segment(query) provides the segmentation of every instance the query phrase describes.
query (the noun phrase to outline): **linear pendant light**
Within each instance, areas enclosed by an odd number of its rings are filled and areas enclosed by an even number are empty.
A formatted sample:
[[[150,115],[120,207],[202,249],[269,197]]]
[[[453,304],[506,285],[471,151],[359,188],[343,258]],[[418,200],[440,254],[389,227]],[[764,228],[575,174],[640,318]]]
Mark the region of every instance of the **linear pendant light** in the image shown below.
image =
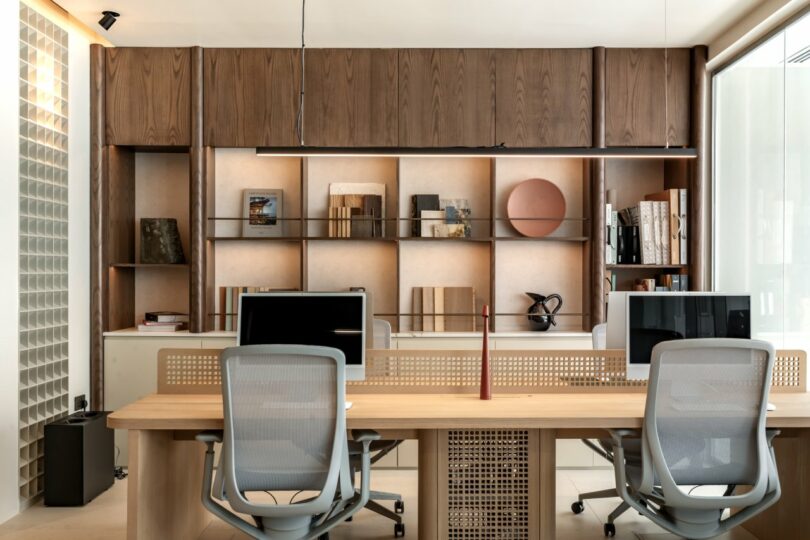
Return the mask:
[[[665,121],[665,148],[649,147],[614,147],[604,148],[582,147],[548,147],[534,148],[497,146],[487,147],[333,147],[305,146],[304,140],[305,68],[305,20],[306,0],[302,0],[301,9],[301,74],[299,102],[299,108],[296,120],[296,133],[300,146],[282,147],[257,147],[257,156],[276,157],[301,157],[310,156],[333,157],[360,157],[367,156],[390,157],[480,157],[489,158],[506,157],[589,158],[601,158],[678,159],[694,159],[698,155],[694,148],[673,148],[669,146],[667,129],[668,117]],[[665,48],[665,66],[664,72],[665,106],[668,97],[666,79],[668,61]],[[664,0],[664,31],[665,47],[667,39],[666,0]]]

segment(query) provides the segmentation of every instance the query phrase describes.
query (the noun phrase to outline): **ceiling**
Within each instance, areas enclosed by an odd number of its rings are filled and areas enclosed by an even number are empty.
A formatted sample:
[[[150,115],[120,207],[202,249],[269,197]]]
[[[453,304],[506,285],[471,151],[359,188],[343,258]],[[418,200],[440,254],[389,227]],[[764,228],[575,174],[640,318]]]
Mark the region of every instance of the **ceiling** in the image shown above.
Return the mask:
[[[306,8],[306,43],[308,47],[483,47],[589,47],[599,45],[618,47],[688,46],[707,43],[763,0],[670,0],[667,5],[664,0],[308,0]],[[293,0],[54,0],[75,17],[119,46],[300,47],[301,3]],[[121,19],[107,32],[97,24],[103,9],[121,12]],[[665,4],[667,29],[665,39]]]

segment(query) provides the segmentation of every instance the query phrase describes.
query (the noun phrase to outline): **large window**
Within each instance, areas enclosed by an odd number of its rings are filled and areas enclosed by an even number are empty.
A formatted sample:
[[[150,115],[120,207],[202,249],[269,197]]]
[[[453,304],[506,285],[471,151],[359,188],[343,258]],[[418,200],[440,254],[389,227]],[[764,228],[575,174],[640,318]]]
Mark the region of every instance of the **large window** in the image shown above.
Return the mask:
[[[714,76],[714,289],[726,292],[746,292],[752,295],[752,324],[754,336],[772,341],[777,347],[810,349],[810,14],[790,25]]]

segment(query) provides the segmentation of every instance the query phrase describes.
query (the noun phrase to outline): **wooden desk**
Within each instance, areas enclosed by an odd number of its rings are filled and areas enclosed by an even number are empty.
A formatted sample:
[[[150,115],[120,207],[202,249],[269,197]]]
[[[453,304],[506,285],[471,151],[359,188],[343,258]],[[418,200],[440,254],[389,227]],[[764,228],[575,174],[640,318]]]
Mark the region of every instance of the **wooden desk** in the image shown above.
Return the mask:
[[[551,540],[555,532],[555,438],[599,435],[606,428],[640,428],[646,395],[638,393],[556,394],[502,394],[487,403],[465,394],[351,394],[347,397],[354,403],[347,416],[348,427],[377,429],[387,437],[419,438],[419,540],[448,538],[450,511],[466,491],[489,488],[496,476],[512,496],[498,498],[496,511],[524,517],[509,525],[519,538],[527,530],[529,538]],[[128,495],[128,539],[161,538],[195,538],[210,520],[200,501],[203,445],[193,441],[193,432],[223,428],[221,398],[217,395],[151,395],[111,414],[108,420],[109,427],[130,430],[130,461]],[[800,538],[797,531],[810,530],[810,515],[805,510],[810,502],[810,399],[810,393],[772,393],[770,400],[778,409],[769,414],[768,425],[785,430],[777,445],[778,465],[783,484],[782,501],[747,526],[762,540]],[[508,476],[503,473],[505,463],[511,464]]]

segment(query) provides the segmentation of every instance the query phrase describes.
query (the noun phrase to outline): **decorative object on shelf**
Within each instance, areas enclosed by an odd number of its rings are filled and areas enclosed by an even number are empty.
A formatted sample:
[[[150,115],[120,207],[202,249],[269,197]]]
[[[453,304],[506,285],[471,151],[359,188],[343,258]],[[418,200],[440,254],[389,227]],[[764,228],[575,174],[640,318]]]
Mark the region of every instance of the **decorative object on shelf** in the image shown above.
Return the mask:
[[[547,331],[552,325],[556,326],[555,316],[561,308],[563,304],[562,297],[558,294],[551,294],[546,296],[536,293],[526,292],[525,294],[531,298],[534,302],[528,309],[527,313],[529,314],[528,318],[532,331]],[[556,300],[557,303],[553,309],[549,309],[549,303]]]
[[[441,238],[466,238],[466,229],[465,225],[460,223],[454,224],[448,224],[437,224],[433,226],[433,236]]]
[[[436,211],[440,210],[440,201],[438,194],[416,194],[411,196],[411,237],[424,237],[422,223],[420,219],[423,211]]]
[[[467,199],[440,199],[440,209],[445,210],[445,219],[447,224],[461,224],[464,228],[464,232],[463,237],[467,238],[471,238],[472,234],[472,224],[470,219],[471,213],[469,202]]]
[[[173,218],[141,218],[140,223],[141,236],[140,249],[140,262],[144,264],[181,264],[186,263],[179,233],[177,220]]]
[[[414,287],[412,294],[413,301],[412,310],[413,331],[424,331],[475,332],[475,292],[473,287]]]
[[[422,210],[420,215],[421,221],[421,237],[434,237],[435,235],[434,227],[438,225],[445,225],[445,212],[441,210]]]
[[[513,227],[521,234],[528,237],[544,237],[554,232],[561,224],[565,216],[566,210],[566,201],[561,191],[555,184],[548,180],[539,178],[533,178],[520,183],[512,190],[507,203],[507,215]]]
[[[328,236],[340,238],[380,238],[385,236],[385,184],[379,183],[331,183],[329,187],[328,222]]]
[[[243,209],[242,236],[247,237],[278,237],[283,236],[283,189],[245,189],[243,193]]]
[[[491,376],[488,339],[489,331],[489,306],[485,303],[482,310],[483,326],[482,353],[480,388],[480,400],[492,400],[491,389]]]

